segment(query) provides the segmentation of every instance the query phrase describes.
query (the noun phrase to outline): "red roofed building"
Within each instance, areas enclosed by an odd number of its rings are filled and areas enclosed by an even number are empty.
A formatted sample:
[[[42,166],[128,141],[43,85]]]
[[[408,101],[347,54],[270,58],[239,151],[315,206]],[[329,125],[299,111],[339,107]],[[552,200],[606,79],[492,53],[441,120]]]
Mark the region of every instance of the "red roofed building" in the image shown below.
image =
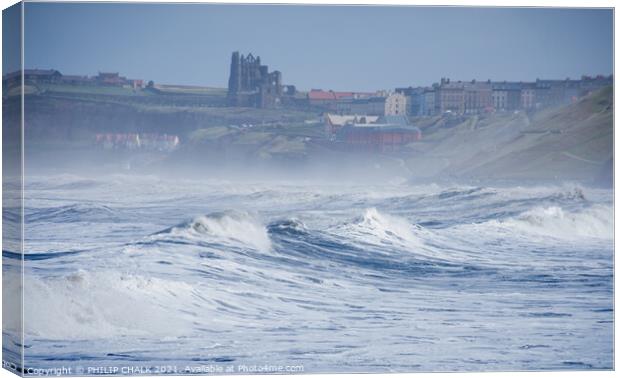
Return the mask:
[[[308,94],[308,100],[310,105],[324,105],[332,102],[336,100],[335,92],[331,91],[327,91],[312,89]]]
[[[354,92],[333,92],[334,95],[336,99],[337,100],[350,98],[354,98],[356,97],[356,93]]]

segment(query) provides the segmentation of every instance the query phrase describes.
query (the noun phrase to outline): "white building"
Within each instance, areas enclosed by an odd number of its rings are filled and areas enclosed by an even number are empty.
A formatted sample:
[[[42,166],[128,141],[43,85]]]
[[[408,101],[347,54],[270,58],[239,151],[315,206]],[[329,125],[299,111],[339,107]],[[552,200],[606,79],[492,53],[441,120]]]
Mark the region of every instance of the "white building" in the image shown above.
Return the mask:
[[[385,103],[385,115],[407,115],[407,98],[404,94],[400,93],[392,93],[386,98]]]

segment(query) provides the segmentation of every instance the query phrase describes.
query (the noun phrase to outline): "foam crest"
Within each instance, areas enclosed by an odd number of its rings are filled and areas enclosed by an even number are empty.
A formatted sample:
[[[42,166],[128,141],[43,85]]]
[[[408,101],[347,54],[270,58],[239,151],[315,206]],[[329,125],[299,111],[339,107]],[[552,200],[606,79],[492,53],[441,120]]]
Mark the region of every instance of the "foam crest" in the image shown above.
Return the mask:
[[[517,231],[540,234],[566,239],[572,239],[588,237],[607,239],[613,239],[613,209],[609,206],[597,205],[583,210],[572,212],[564,209],[558,206],[542,207],[537,207],[525,212],[518,216],[504,221],[503,224]]]
[[[198,217],[190,222],[169,230],[170,235],[185,237],[192,239],[205,239],[216,240],[227,243],[241,244],[265,252],[271,250],[271,242],[266,228],[257,218],[246,212],[234,211],[228,211],[214,213]]]
[[[273,222],[269,225],[269,231],[275,233],[280,233],[292,235],[296,235],[300,236],[307,233],[308,229],[304,223],[298,219],[294,218],[285,219]]]
[[[401,217],[383,213],[374,208],[367,208],[361,217],[356,218],[354,222],[344,225],[341,229],[350,235],[366,242],[382,244],[388,242],[388,243],[402,245],[410,247],[421,247],[423,244],[422,240],[417,236],[415,230],[420,231],[419,226],[414,226],[406,219]]]
[[[194,301],[192,286],[183,282],[112,272],[99,273],[80,270],[66,275],[46,279],[28,278],[24,293],[29,298],[25,303],[25,332],[30,335],[54,339],[105,338],[123,336],[155,335],[168,336],[172,333],[177,335],[186,334],[191,331],[191,319],[178,312],[179,304],[189,304]],[[169,328],[169,324],[174,321],[174,329]]]

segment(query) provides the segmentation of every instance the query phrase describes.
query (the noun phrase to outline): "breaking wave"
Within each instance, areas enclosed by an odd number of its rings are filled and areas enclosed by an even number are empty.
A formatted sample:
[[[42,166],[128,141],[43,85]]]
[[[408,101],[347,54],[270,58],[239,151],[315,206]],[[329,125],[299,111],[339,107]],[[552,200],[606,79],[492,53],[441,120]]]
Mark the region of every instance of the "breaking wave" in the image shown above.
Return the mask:
[[[290,219],[286,219],[277,221],[271,223],[268,228],[270,233],[282,234],[292,236],[297,236],[306,234],[309,232],[305,224],[301,221],[295,218]]]
[[[247,212],[235,211],[224,211],[197,217],[191,221],[165,230],[155,235],[165,235],[175,237],[180,237],[195,240],[203,240],[208,242],[212,241],[251,247],[262,252],[268,252],[271,248],[271,241],[268,234],[267,229],[256,217]]]
[[[513,217],[502,220],[493,220],[486,223],[488,224],[498,226],[514,234],[533,234],[569,240],[587,238],[613,239],[613,210],[611,206],[596,205],[582,210],[573,211],[557,206],[536,207]]]
[[[591,237],[605,239],[609,239],[613,238],[613,211],[611,207],[598,205],[581,211],[573,212],[568,211],[558,206],[542,207],[537,207],[523,213],[519,216],[506,222],[507,225],[512,226],[519,230],[570,239],[570,238]]]
[[[25,319],[28,334],[47,338],[70,339],[97,338],[129,335],[133,336],[148,335],[170,336],[171,333],[180,334],[188,333],[191,328],[191,321],[184,322],[184,314],[178,312],[179,303],[187,304],[194,302],[193,289],[189,284],[172,280],[113,272],[103,273],[79,270],[72,273],[43,280],[30,278],[24,292],[29,298],[25,303]],[[171,329],[165,325],[174,320],[176,329]]]
[[[363,214],[352,221],[335,227],[334,232],[343,236],[363,243],[383,245],[388,244],[413,248],[421,248],[424,244],[423,239],[416,234],[423,232],[420,226],[411,224],[407,219],[397,216],[383,213],[374,208],[367,208]]]
[[[32,190],[27,216],[38,238],[27,239],[23,329],[18,318],[4,325],[9,335],[25,335],[31,365],[38,367],[68,363],[69,358],[79,358],[83,364],[153,363],[164,359],[175,364],[234,358],[245,364],[304,360],[318,371],[337,370],[344,355],[357,362],[373,357],[362,369],[384,369],[385,362],[410,370],[445,367],[446,360],[433,351],[444,349],[466,362],[455,362],[449,368],[470,370],[484,359],[492,369],[521,368],[553,369],[570,349],[578,359],[604,368],[612,353],[613,309],[609,298],[613,291],[612,192],[568,187],[504,188],[444,186],[326,187],[253,186],[198,183],[182,187],[150,179],[85,185],[73,194],[55,185]],[[4,272],[3,283],[9,292],[20,292],[21,256],[18,249],[5,248],[3,257],[13,265]],[[483,350],[516,350],[509,361],[514,361],[525,348],[537,348],[531,364],[510,365]],[[19,219],[19,213],[5,213],[7,224]],[[531,319],[554,327],[531,327]],[[558,341],[553,348],[542,348],[551,339]]]

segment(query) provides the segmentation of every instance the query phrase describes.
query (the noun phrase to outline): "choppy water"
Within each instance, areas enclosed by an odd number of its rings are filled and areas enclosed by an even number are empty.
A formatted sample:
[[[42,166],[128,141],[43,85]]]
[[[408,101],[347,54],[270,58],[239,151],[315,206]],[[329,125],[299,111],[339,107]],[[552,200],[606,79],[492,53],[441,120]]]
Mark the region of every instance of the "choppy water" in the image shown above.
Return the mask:
[[[373,186],[256,184],[187,181],[166,182],[153,177],[116,176],[100,180],[61,176],[31,179],[26,185],[25,367],[172,366],[182,373],[189,367],[255,365],[303,366],[304,372],[347,372],[586,369],[613,368],[613,212],[611,191],[579,188],[574,185],[508,188],[391,184]],[[10,354],[17,342],[10,328],[4,331],[5,354]],[[15,285],[15,268],[4,266],[4,285]],[[5,245],[5,261],[17,261]]]

